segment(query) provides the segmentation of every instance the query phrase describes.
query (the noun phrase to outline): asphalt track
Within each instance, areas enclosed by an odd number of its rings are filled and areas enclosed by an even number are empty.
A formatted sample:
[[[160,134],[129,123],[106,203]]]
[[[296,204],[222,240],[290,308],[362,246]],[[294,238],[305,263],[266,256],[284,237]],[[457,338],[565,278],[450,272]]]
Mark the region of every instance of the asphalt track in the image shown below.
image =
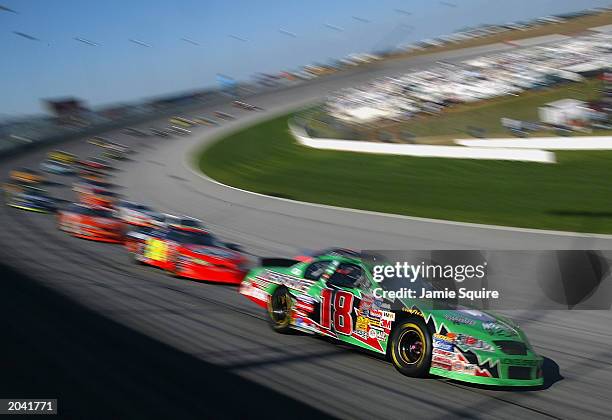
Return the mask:
[[[98,399],[105,417],[136,418],[135,412],[151,417],[166,417],[175,410],[182,417],[245,417],[245,413],[274,417],[332,416],[346,418],[609,418],[609,379],[612,374],[612,311],[513,312],[537,351],[546,357],[545,369],[546,385],[540,390],[487,389],[439,379],[412,379],[401,376],[384,360],[319,339],[301,335],[281,336],[270,331],[264,313],[238,294],[234,287],[174,279],[155,269],[136,265],[121,247],[74,239],[57,230],[52,216],[24,212],[3,206],[0,210],[0,260],[18,274],[3,275],[2,314],[9,339],[2,348],[13,356],[2,360],[13,374],[2,377],[3,391],[12,389],[10,378],[18,378],[20,369],[5,361],[18,361],[29,375],[21,376],[12,394],[35,389],[38,396],[60,393],[66,412],[83,418],[82,405],[70,398]],[[547,233],[444,223],[349,211],[266,198],[222,186],[190,170],[186,154],[203,142],[210,142],[223,133],[319,98],[333,89],[440,59],[451,60],[485,51],[481,49],[413,59],[326,78],[310,84],[252,97],[249,101],[267,110],[263,112],[236,111],[227,106],[214,108],[237,115],[238,120],[213,128],[198,128],[190,137],[132,139],[116,132],[107,136],[138,149],[132,160],[120,164],[113,178],[119,192],[164,211],[200,217],[222,238],[240,244],[255,256],[287,256],[302,250],[336,245],[370,249],[612,249],[612,239],[602,236]],[[42,149],[1,162],[0,171],[5,174],[14,166],[36,166],[47,150]],[[71,200],[70,178],[55,176],[50,190],[58,197]],[[96,153],[95,147],[79,139],[61,147],[82,156]],[[56,386],[62,376],[71,392]],[[29,365],[42,369],[33,373]],[[143,127],[163,125],[161,121]],[[510,48],[498,45],[487,49]]]

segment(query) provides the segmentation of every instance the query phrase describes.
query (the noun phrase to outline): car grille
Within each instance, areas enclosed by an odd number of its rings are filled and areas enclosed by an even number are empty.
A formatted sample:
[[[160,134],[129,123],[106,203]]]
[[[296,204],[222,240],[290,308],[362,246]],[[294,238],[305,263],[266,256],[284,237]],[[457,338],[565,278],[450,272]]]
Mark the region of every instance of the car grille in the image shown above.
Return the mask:
[[[521,342],[517,341],[507,340],[498,340],[493,342],[497,345],[500,350],[506,354],[511,355],[527,355],[527,349],[525,344]]]
[[[527,380],[532,379],[532,367],[512,366],[508,366],[508,375],[509,379],[523,380]]]

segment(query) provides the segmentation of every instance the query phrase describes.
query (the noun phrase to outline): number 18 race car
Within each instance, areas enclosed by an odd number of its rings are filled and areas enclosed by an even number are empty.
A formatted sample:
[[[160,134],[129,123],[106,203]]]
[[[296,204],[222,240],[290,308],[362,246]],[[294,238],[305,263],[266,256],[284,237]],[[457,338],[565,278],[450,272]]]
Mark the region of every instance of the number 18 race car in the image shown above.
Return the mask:
[[[382,285],[373,281],[369,266],[361,258],[337,255],[322,255],[308,261],[276,260],[263,260],[264,267],[255,268],[248,273],[240,287],[240,293],[268,310],[271,325],[274,330],[284,333],[292,329],[333,338],[345,343],[387,356],[398,371],[408,376],[423,377],[431,374],[466,382],[488,385],[513,386],[539,386],[543,384],[542,357],[535,353],[523,332],[509,320],[480,311],[468,309],[425,309],[423,301],[404,299],[392,301],[382,300],[376,290]]]

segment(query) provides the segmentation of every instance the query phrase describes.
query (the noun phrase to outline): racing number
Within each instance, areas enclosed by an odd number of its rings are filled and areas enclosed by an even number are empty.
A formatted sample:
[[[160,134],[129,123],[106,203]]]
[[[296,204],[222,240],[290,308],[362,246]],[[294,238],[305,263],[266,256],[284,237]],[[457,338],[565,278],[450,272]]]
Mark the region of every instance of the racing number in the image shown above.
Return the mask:
[[[167,247],[165,243],[161,240],[153,238],[150,238],[147,242],[144,252],[144,257],[151,260],[158,261],[166,261],[166,257]]]
[[[336,291],[335,293],[330,289],[322,289],[321,294],[320,323],[323,328],[330,329],[331,325],[332,301],[333,298],[333,326],[335,331],[342,334],[349,335],[353,332],[353,321],[351,315],[353,307],[354,295],[345,291]]]

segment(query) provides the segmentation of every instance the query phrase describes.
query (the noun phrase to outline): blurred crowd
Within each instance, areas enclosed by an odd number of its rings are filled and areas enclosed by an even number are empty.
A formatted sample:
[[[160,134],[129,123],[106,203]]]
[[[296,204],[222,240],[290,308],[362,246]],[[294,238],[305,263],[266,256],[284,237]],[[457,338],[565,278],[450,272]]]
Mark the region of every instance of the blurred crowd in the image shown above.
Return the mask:
[[[472,102],[509,95],[516,95],[524,91],[546,87],[569,81],[580,81],[587,77],[601,73],[612,65],[612,33],[599,33],[590,35],[564,39],[553,43],[491,54],[457,63],[439,62],[430,69],[413,72],[396,77],[386,77],[374,80],[365,85],[340,91],[327,98],[326,107],[329,114],[335,118],[345,122],[362,124],[375,122],[381,119],[399,121],[407,120],[420,113],[435,113],[452,104]]]

